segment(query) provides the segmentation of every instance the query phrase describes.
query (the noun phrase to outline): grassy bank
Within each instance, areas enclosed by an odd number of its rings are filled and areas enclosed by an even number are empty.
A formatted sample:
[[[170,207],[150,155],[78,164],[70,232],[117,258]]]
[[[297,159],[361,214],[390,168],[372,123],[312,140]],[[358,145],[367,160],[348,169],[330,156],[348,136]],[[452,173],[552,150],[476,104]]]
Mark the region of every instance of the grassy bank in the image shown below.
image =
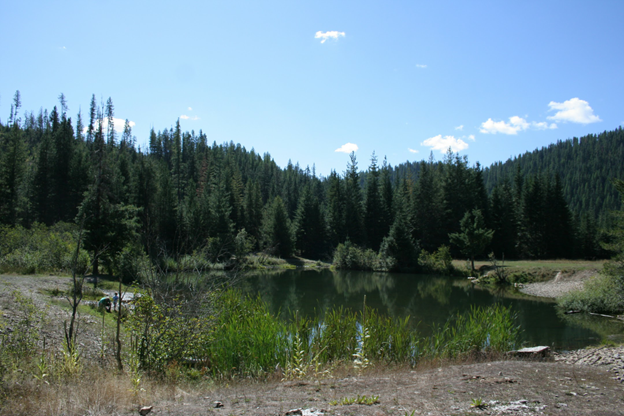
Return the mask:
[[[17,292],[11,299],[16,311],[10,323],[2,319],[0,337],[0,413],[33,414],[33,405],[47,406],[57,396],[66,397],[43,414],[88,414],[88,404],[104,407],[107,400],[113,406],[128,406],[142,404],[146,397],[185,386],[204,386],[246,378],[261,380],[274,377],[287,379],[322,378],[343,370],[360,372],[396,366],[414,366],[435,360],[459,360],[498,354],[515,347],[519,330],[515,325],[512,311],[503,307],[475,308],[463,315],[454,315],[430,337],[421,337],[411,329],[408,320],[393,320],[365,306],[360,312],[341,308],[335,309],[316,319],[301,319],[295,312],[288,321],[270,313],[266,304],[257,298],[243,297],[234,290],[204,295],[201,300],[175,295],[167,301],[154,301],[159,297],[143,296],[123,323],[124,338],[122,354],[123,371],[118,371],[111,350],[103,347],[96,357],[79,350],[72,355],[59,344],[44,341],[40,330],[50,324],[45,310]],[[93,334],[107,344],[115,326],[105,325],[104,332]],[[82,314],[94,314],[91,309],[82,309]],[[106,313],[107,322],[115,315]]]
[[[514,260],[498,261],[498,266],[503,269],[510,278],[510,282],[528,283],[548,280],[555,277],[559,272],[566,273],[571,273],[586,270],[601,270],[607,260],[598,260],[594,261],[582,260],[563,260]],[[481,261],[475,261],[475,269],[482,274],[486,273],[492,269],[492,263],[486,259]],[[470,268],[464,260],[453,260],[453,265],[456,269],[468,271]]]

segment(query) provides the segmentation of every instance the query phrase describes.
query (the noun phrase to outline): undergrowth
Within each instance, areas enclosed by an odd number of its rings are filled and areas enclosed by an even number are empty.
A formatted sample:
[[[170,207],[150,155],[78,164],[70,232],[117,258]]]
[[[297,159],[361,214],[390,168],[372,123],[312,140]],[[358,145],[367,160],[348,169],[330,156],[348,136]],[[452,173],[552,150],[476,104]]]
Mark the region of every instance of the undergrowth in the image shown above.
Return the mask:
[[[138,404],[159,385],[174,386],[186,383],[197,384],[248,378],[263,379],[281,371],[284,379],[323,378],[332,377],[332,370],[346,366],[360,372],[375,367],[407,364],[412,366],[435,359],[470,357],[504,351],[515,347],[519,332],[510,309],[498,305],[486,308],[475,307],[466,313],[453,316],[430,337],[420,337],[410,324],[409,318],[395,319],[385,316],[366,306],[359,312],[339,307],[314,319],[300,317],[295,313],[288,319],[270,312],[267,305],[260,298],[245,296],[234,290],[209,292],[199,302],[176,295],[167,301],[148,293],[138,298],[133,309],[128,311],[122,326],[124,330],[123,372],[116,372],[114,361],[109,357],[103,356],[95,360],[86,360],[79,348],[72,353],[42,344],[41,329],[45,322],[45,313],[27,298],[14,293],[14,303],[21,308],[20,320],[11,323],[14,330],[0,332],[0,398],[0,413],[22,400],[21,406],[31,408],[33,400],[52,400],[52,394],[62,394],[76,379],[95,380],[100,373],[114,374],[115,386],[106,380],[96,388],[108,388],[124,406]],[[373,404],[378,398],[356,397],[354,403]],[[50,409],[51,414],[79,414],[65,405],[63,413]],[[113,328],[106,325],[101,336],[104,344]],[[0,320],[0,326],[6,328],[8,323]],[[105,406],[103,402],[93,406]]]

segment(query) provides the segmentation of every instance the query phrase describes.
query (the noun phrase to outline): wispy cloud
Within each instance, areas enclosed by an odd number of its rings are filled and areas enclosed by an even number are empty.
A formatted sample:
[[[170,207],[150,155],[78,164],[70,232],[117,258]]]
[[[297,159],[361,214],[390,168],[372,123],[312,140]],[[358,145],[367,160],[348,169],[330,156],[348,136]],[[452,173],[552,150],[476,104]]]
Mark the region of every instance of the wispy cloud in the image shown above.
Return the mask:
[[[186,115],[180,115],[180,119],[187,120],[195,121],[200,119],[200,118],[196,116],[191,116],[193,117]]]
[[[557,111],[554,116],[549,116],[548,119],[561,122],[570,122],[584,124],[594,123],[602,121],[598,116],[594,114],[593,109],[589,106],[588,102],[577,98],[573,98],[571,99],[560,103],[552,101],[549,103],[550,111],[556,110]]]
[[[462,131],[464,127],[464,125],[460,125],[456,127],[455,126],[455,130],[457,130]]]
[[[339,148],[334,151],[336,152],[340,152],[349,154],[349,153],[357,151],[359,148],[356,144],[350,143],[346,143]]]
[[[331,31],[324,32],[320,31],[317,31],[315,35],[316,40],[317,39],[321,39],[321,43],[325,43],[328,39],[332,39],[336,40],[340,37],[344,37],[346,36],[345,32]]]
[[[189,106],[188,109],[188,111],[193,111],[192,107]]]
[[[428,67],[427,66],[426,64],[416,64],[416,66],[415,64],[416,68],[424,69]]]
[[[438,150],[442,153],[446,152],[450,147],[453,152],[457,152],[468,148],[468,144],[462,140],[454,137],[455,136],[445,136],[440,135],[424,140],[421,145],[429,147],[433,150]]]
[[[530,125],[536,129],[538,130],[557,129],[558,127],[556,123],[539,122],[534,122]]]
[[[470,134],[467,138],[472,141],[475,141],[475,136],[471,134],[471,136]]]
[[[408,151],[411,153],[419,153],[419,151],[414,149],[408,148]]]

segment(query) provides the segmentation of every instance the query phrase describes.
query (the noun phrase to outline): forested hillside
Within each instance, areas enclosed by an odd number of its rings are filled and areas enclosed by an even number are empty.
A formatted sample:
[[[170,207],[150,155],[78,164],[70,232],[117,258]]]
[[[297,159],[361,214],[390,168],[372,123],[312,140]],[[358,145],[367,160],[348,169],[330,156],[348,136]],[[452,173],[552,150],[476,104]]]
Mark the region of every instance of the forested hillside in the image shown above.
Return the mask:
[[[494,236],[484,253],[494,252],[498,257],[517,258],[593,257],[599,254],[594,217],[586,216],[576,223],[568,207],[566,195],[582,188],[587,207],[594,188],[609,188],[603,153],[622,155],[622,129],[592,139],[582,139],[580,144],[557,143],[546,152],[566,151],[571,162],[555,164],[556,156],[544,156],[539,152],[523,156],[519,172],[510,162],[484,170],[478,164],[470,166],[467,158],[449,152],[443,160],[391,166],[373,155],[364,173],[353,153],[344,172],[332,172],[328,177],[317,177],[313,171],[290,164],[280,169],[268,153],[262,155],[233,143],[217,144],[200,131],[183,132],[178,121],[171,127],[150,133],[148,149],[138,148],[128,121],[120,135],[114,128],[114,106],[111,99],[99,106],[93,96],[88,115],[77,114],[74,121],[69,115],[64,95],[52,110],[21,113],[20,92],[16,92],[8,122],[0,125],[0,223],[7,227],[31,227],[35,224],[73,223],[84,229],[84,242],[97,272],[100,258],[109,266],[121,252],[144,253],[153,259],[194,254],[222,262],[250,251],[262,250],[275,255],[331,259],[336,248],[343,243],[369,250],[391,269],[417,268],[420,250],[431,252],[446,244],[457,257],[461,247],[451,246],[449,234],[461,232],[460,221],[478,211],[486,227],[494,231]],[[583,161],[583,169],[565,172],[564,167]],[[552,160],[552,169],[541,168],[534,160]],[[586,141],[599,153],[581,152]],[[575,183],[602,173],[596,182]],[[611,189],[604,201],[611,201]]]
[[[524,154],[504,162],[497,162],[484,170],[484,178],[487,190],[491,192],[495,186],[505,180],[511,180],[517,172],[527,175],[545,174],[549,175],[556,174],[560,177],[565,199],[573,213],[578,216],[586,214],[604,224],[609,211],[620,209],[621,201],[619,195],[610,181],[614,178],[624,179],[624,130],[619,127],[615,130],[562,141]]]

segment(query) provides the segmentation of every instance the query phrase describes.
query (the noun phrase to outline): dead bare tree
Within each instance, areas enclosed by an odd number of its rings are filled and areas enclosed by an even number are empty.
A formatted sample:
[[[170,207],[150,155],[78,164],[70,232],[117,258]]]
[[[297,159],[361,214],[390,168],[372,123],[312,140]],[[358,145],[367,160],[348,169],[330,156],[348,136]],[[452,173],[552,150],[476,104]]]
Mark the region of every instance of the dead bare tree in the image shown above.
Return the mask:
[[[68,352],[72,355],[75,351],[77,326],[76,320],[78,307],[82,299],[83,295],[82,291],[86,270],[82,271],[80,279],[77,275],[78,261],[82,239],[84,221],[84,217],[83,215],[79,228],[75,252],[72,261],[72,294],[71,299],[68,295],[66,298],[69,303],[72,310],[69,327],[67,327],[67,321],[64,322],[64,326],[65,338]]]

